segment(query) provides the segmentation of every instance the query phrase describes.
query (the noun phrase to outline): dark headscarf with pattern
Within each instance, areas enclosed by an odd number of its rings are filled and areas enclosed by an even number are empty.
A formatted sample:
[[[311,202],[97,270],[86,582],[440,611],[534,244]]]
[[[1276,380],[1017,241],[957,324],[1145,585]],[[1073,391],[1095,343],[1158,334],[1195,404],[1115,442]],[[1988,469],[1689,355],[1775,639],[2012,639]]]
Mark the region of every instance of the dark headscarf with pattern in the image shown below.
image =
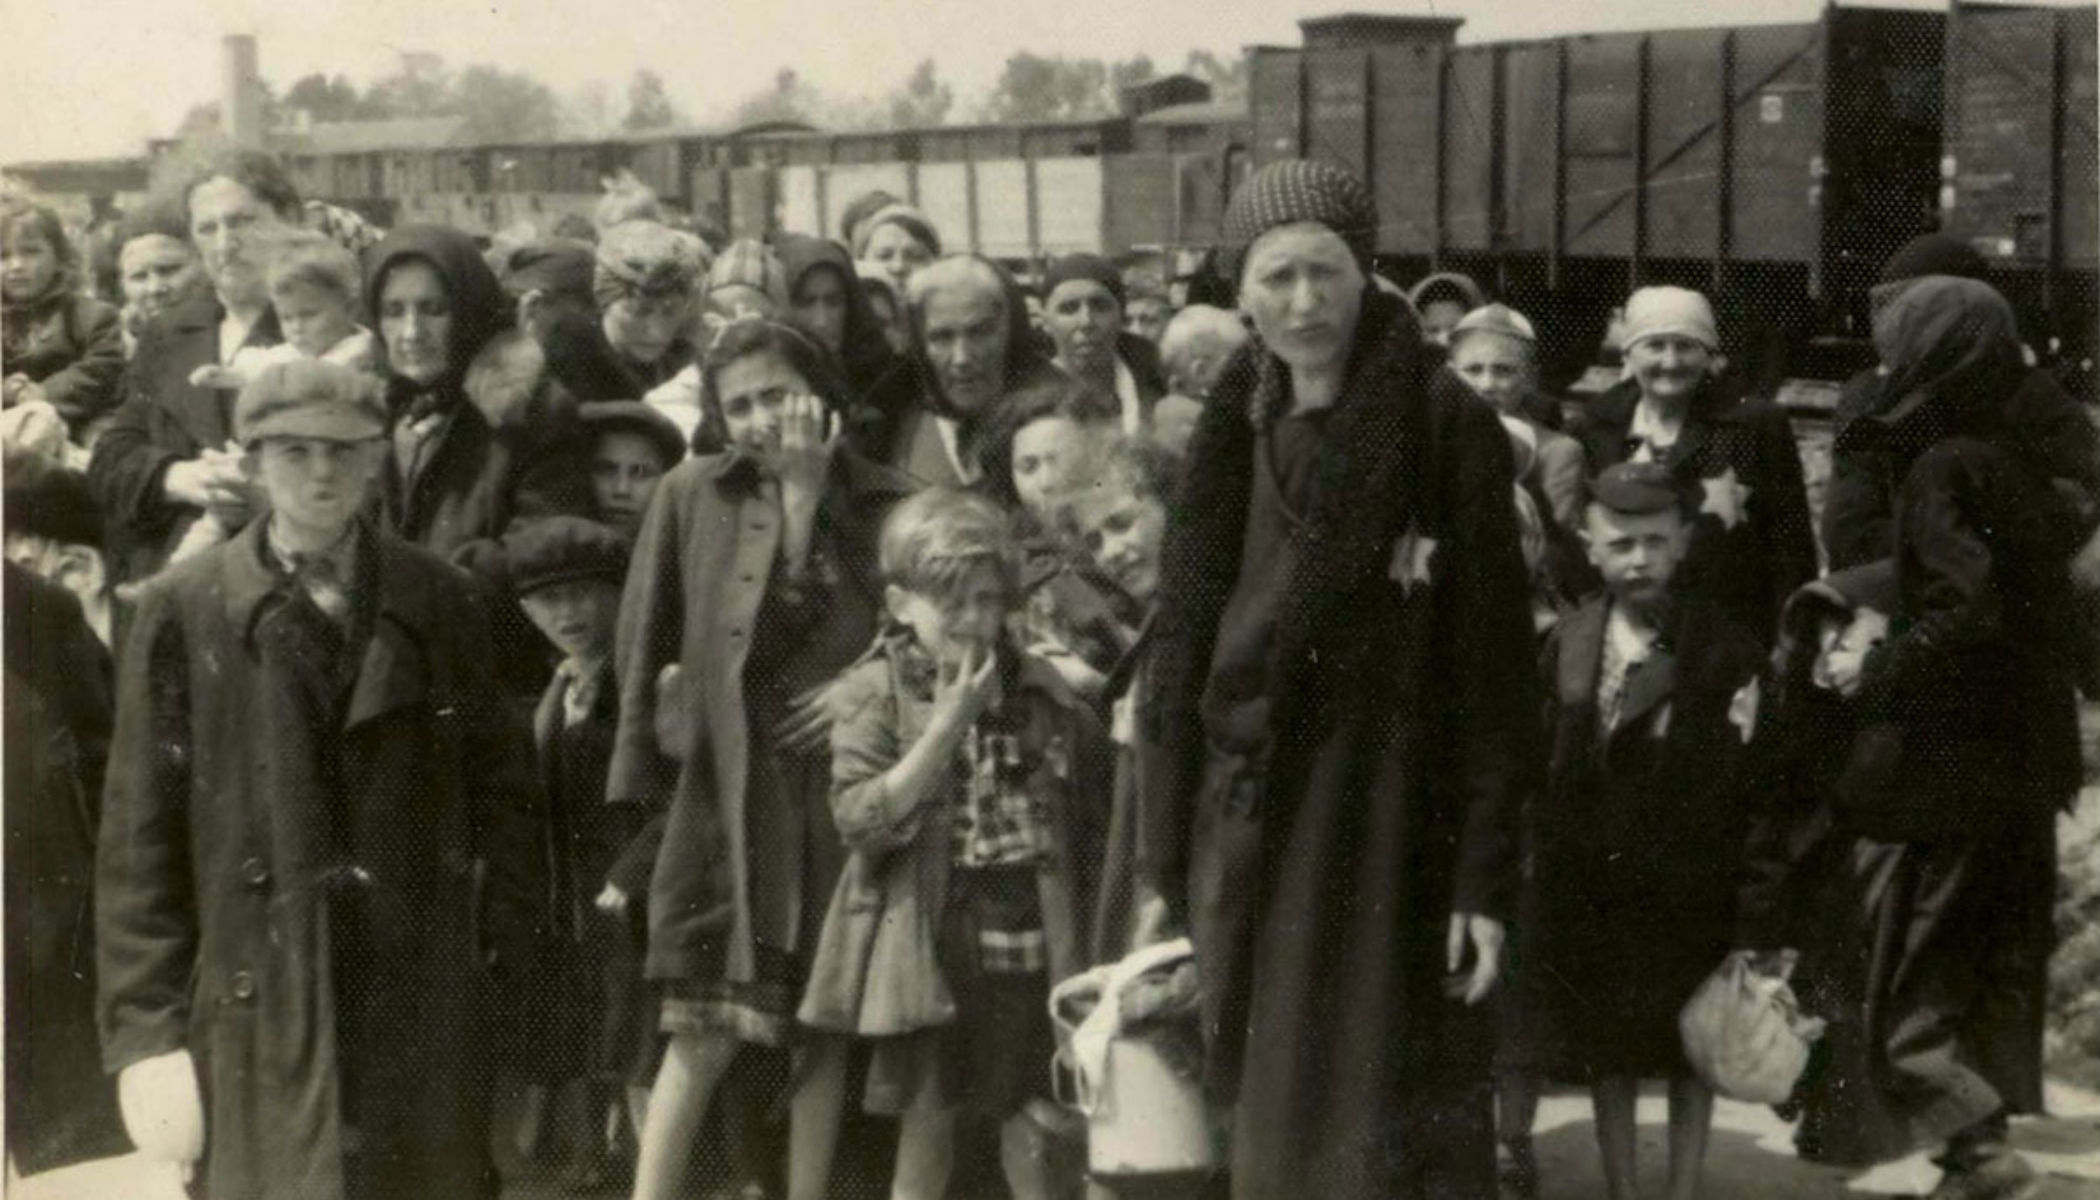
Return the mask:
[[[1368,277],[1379,225],[1375,200],[1363,180],[1340,166],[1308,160],[1287,160],[1269,164],[1253,174],[1234,195],[1223,217],[1222,229],[1225,275],[1237,283],[1250,245],[1263,234],[1277,227],[1309,221],[1324,225],[1343,239]]]
[[[1988,285],[1972,279],[1935,275],[1915,281],[1875,315],[1874,341],[1887,371],[1882,390],[1893,406],[1877,419],[1896,442],[1914,452],[1949,434],[1969,432],[1989,423],[2006,398],[2018,387],[2026,370],[2013,311],[2003,297]]]
[[[381,330],[381,293],[387,274],[407,260],[427,262],[444,282],[452,315],[446,374],[425,386],[391,372],[387,384],[388,411],[444,409],[465,399],[461,383],[476,355],[499,333],[511,327],[513,311],[495,275],[472,238],[456,229],[432,225],[408,225],[395,229],[366,252],[365,298],[372,330]]]

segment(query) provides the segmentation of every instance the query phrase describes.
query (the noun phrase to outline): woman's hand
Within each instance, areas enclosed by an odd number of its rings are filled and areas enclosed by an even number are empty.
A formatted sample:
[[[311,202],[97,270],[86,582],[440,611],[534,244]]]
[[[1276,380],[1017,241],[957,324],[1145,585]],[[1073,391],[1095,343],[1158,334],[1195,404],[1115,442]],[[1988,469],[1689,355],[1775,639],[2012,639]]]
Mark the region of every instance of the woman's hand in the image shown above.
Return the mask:
[[[777,470],[785,491],[807,493],[812,499],[821,494],[839,439],[839,421],[823,401],[814,395],[798,394],[787,397],[784,402]]]
[[[229,506],[245,507],[249,500],[248,483],[241,456],[231,451],[206,448],[194,459],[172,464],[164,475],[163,490],[169,500],[198,508]]]
[[[627,892],[609,880],[593,900],[595,908],[602,913],[611,916],[619,916],[625,913],[631,900]]]
[[[1100,696],[1107,683],[1106,675],[1092,667],[1086,660],[1061,642],[1051,638],[1045,638],[1027,647],[1029,653],[1042,659],[1056,670],[1065,683],[1082,697],[1090,699]]]
[[[1450,918],[1447,937],[1447,993],[1471,1005],[1476,1004],[1492,990],[1499,977],[1505,937],[1504,928],[1498,920],[1478,914],[1454,912]],[[1473,968],[1469,975],[1459,975],[1469,940],[1474,950]]]

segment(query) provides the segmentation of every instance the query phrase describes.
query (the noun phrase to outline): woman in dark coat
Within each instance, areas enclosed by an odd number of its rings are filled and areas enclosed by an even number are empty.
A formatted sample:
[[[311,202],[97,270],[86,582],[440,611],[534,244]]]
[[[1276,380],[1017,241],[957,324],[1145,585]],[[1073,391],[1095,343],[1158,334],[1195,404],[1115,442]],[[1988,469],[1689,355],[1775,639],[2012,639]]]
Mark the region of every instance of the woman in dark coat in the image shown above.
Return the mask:
[[[1822,879],[1802,882],[1826,906],[1805,950],[1803,995],[1850,998],[1860,1006],[1839,1012],[1836,1031],[1858,1030],[1857,1053],[1828,1067],[1861,1071],[1866,1117],[1844,1113],[1815,1127],[1807,1153],[1855,1161],[1897,1156],[1944,1141],[1947,1175],[1935,1197],[2024,1195],[2033,1173],[2005,1143],[2008,1114],[2041,1111],[2042,1030],[2055,886],[2054,818],[2075,797],[2082,774],[2070,645],[2080,632],[2066,564],[2085,531],[2077,504],[2051,484],[2048,461],[2028,444],[2006,408],[2025,374],[2009,305],[1985,284],[1944,276],[1916,283],[1876,316],[1876,337],[1894,406],[1873,418],[1874,448],[1902,471],[1896,506],[1893,606],[1887,638],[1833,680],[1855,729],[1840,769],[1824,785],[1840,851]]]
[[[195,245],[215,295],[185,304],[148,323],[125,375],[122,402],[94,447],[88,481],[105,516],[112,584],[141,579],[157,571],[208,505],[232,529],[249,516],[250,501],[236,454],[230,454],[232,393],[194,386],[188,381],[197,367],[225,363],[241,348],[275,346],[283,341],[265,286],[266,247],[271,237],[300,221],[300,201],[280,162],[262,153],[236,150],[203,166],[180,192]]]
[[[514,519],[534,515],[589,514],[592,503],[580,429],[570,399],[550,391],[493,419],[468,398],[467,378],[479,355],[509,354],[517,339],[507,336],[511,314],[499,284],[471,238],[454,230],[433,226],[404,226],[390,233],[367,253],[366,297],[372,326],[385,345],[389,374],[386,393],[393,453],[382,482],[382,507],[392,528],[404,539],[445,557],[467,542],[500,537]]]
[[[1173,843],[1144,848],[1140,868],[1195,937],[1213,1087],[1236,1100],[1232,1192],[1241,1198],[1495,1195],[1488,1008],[1514,885],[1514,805],[1536,713],[1527,586],[1510,497],[1510,445],[1493,413],[1439,363],[1403,303],[1368,286],[1376,210],[1362,182],[1331,165],[1295,161],[1265,167],[1234,197],[1225,226],[1243,299],[1264,345],[1237,356],[1197,426],[1164,544],[1154,683],[1140,715],[1145,793],[1168,807]]]
[[[856,453],[872,461],[882,461],[889,452],[898,417],[914,402],[921,381],[909,358],[892,351],[845,248],[829,239],[790,234],[780,238],[776,246],[789,287],[788,317],[834,354],[843,370],[852,400],[845,414],[845,434]]]
[[[1683,593],[1714,601],[1737,624],[1768,646],[1775,640],[1780,609],[1795,590],[1817,574],[1817,559],[1800,460],[1786,414],[1769,402],[1745,397],[1737,385],[1713,370],[1718,341],[1711,310],[1704,297],[1680,288],[1654,287],[1638,290],[1628,301],[1622,344],[1633,376],[1591,400],[1572,427],[1594,474],[1627,459],[1661,461],[1700,500],[1691,543],[1678,577]]]

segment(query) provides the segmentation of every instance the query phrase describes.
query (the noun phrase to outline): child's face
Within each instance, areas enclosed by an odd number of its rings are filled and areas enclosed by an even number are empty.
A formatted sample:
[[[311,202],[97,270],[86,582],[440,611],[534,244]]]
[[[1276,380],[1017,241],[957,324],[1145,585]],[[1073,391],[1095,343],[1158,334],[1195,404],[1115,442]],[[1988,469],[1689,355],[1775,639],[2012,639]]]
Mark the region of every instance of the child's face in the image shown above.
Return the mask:
[[[317,358],[358,329],[349,299],[308,283],[288,282],[272,289],[272,304],[285,340],[302,354],[310,358]]]
[[[606,579],[567,580],[534,590],[520,597],[520,604],[536,627],[565,657],[587,659],[601,658],[610,644],[621,596],[621,585]]]
[[[789,396],[809,394],[812,388],[802,374],[776,354],[769,351],[745,355],[725,364],[714,374],[715,391],[729,441],[769,462],[779,455],[785,404]]]
[[[599,512],[609,522],[631,536],[639,527],[653,492],[665,469],[655,444],[643,435],[630,430],[614,429],[601,435],[594,446],[591,470],[592,485]]]
[[[936,660],[944,663],[960,660],[968,649],[988,650],[995,646],[1009,609],[1010,593],[1004,574],[994,565],[986,562],[972,569],[951,594],[936,595],[891,585],[885,594],[893,617],[909,628],[920,643]]]
[[[1675,509],[1640,515],[1618,513],[1593,503],[1586,514],[1583,535],[1590,561],[1597,568],[1614,599],[1638,608],[1652,608],[1665,594],[1684,553],[1688,525]]]
[[[1049,417],[1032,422],[1016,432],[1012,442],[1011,472],[1014,489],[1025,508],[1040,519],[1047,518],[1050,499],[1066,488],[1085,451],[1085,431],[1075,422],[1063,417]]]
[[[265,439],[250,454],[249,471],[257,479],[277,517],[286,520],[317,541],[341,532],[358,515],[384,462],[385,446],[379,439],[351,443],[322,438],[274,437]]]
[[[1532,348],[1516,338],[1497,333],[1479,332],[1465,334],[1451,350],[1450,363],[1452,370],[1480,396],[1501,412],[1513,412],[1532,386]]]
[[[38,295],[52,283],[61,268],[58,253],[34,221],[23,218],[4,230],[4,245],[0,245],[0,291],[10,298],[25,300]]]
[[[1155,499],[1140,496],[1127,486],[1090,492],[1074,502],[1073,515],[1081,540],[1098,566],[1133,600],[1148,604],[1157,589],[1160,547],[1165,523],[1165,508]]]

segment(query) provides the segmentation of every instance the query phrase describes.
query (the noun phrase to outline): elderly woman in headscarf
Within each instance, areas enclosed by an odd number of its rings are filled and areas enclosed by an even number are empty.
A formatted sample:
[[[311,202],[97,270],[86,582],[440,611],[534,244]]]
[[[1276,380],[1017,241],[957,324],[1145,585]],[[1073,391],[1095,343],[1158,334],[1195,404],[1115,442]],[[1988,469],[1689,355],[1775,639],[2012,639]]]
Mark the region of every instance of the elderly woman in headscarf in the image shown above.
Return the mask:
[[[1139,850],[1140,869],[1195,939],[1213,1087],[1236,1100],[1231,1161],[1234,1196],[1357,1198],[1495,1194],[1488,993],[1496,986],[1515,881],[1515,804],[1537,732],[1529,590],[1510,493],[1511,445],[1494,413],[1446,370],[1404,302],[1370,283],[1378,213],[1364,182],[1333,164],[1285,160],[1257,171],[1230,203],[1223,226],[1231,271],[1259,340],[1229,366],[1190,439],[1189,469],[1164,535],[1154,678],[1141,708],[1144,794],[1171,809],[1158,824],[1177,836]]]
[[[984,478],[984,455],[992,422],[1025,391],[1064,387],[1068,379],[1037,352],[1020,291],[1007,271],[989,259],[969,253],[944,258],[913,275],[908,291],[908,303],[918,349],[923,389],[916,403],[901,415],[885,463],[930,486],[968,486]]]
[[[1767,926],[1761,946],[1801,945],[1804,995],[1838,1002],[1827,1070],[1856,1076],[1847,1084],[1810,1078],[1812,1124],[1803,1126],[1804,1155],[1861,1164],[1943,1143],[1941,1200],[2027,1195],[2034,1173],[2006,1143],[2008,1115],[2041,1111],[2044,1007],[2056,880],[2054,818],[2075,799],[2082,774],[2073,682],[2080,630],[2067,562],[2091,526],[2090,496],[2053,478],[2050,460],[2010,405],[2026,374],[2011,309],[1987,284],[1943,275],[1917,281],[1876,315],[1875,336],[1892,405],[1862,432],[1898,472],[1892,581],[1864,590],[1866,567],[1832,576],[1823,598],[1850,653],[1819,655],[1813,681],[1843,713],[1790,724],[1849,732],[1844,742],[1795,755],[1828,811],[1834,852],[1796,886],[1812,907],[1806,946]]]
[[[693,235],[680,233],[653,221],[629,220],[603,231],[598,245],[591,286],[600,312],[600,332],[635,385],[632,399],[664,383],[693,361],[692,323],[696,286],[708,267],[704,245]]]
[[[1089,254],[1073,254],[1053,260],[1043,274],[1044,326],[1055,348],[1055,362],[1063,371],[1118,407],[1120,427],[1127,436],[1139,436],[1149,427],[1152,407],[1166,391],[1158,350],[1150,341],[1124,330],[1125,285],[1120,272],[1104,258]]]
[[[1769,646],[1775,638],[1780,609],[1797,588],[1817,575],[1817,560],[1800,459],[1785,412],[1768,401],[1746,396],[1735,380],[1718,372],[1719,339],[1712,310],[1705,296],[1682,288],[1657,286],[1636,290],[1626,305],[1620,341],[1631,376],[1590,401],[1570,431],[1582,443],[1590,471],[1597,473],[1626,460],[1664,463],[1688,493],[1699,497],[1697,521],[1676,581],[1679,589],[1717,602],[1731,619]]]
[[[784,274],[789,303],[786,318],[810,334],[839,360],[848,384],[849,400],[844,416],[846,435],[858,454],[878,462],[888,455],[896,418],[913,402],[918,379],[907,357],[893,350],[857,276],[853,261],[844,247],[828,239],[791,234],[780,237],[777,247]]]
[[[470,237],[445,227],[412,225],[396,229],[372,248],[367,257],[366,294],[371,323],[385,348],[391,455],[382,483],[382,509],[398,535],[443,556],[476,540],[499,538],[515,518],[560,513],[587,515],[593,502],[572,400],[540,389],[506,411],[486,412],[468,397],[468,375],[503,371],[499,358],[532,348],[528,339],[496,337],[509,329],[511,314],[500,286]]]

